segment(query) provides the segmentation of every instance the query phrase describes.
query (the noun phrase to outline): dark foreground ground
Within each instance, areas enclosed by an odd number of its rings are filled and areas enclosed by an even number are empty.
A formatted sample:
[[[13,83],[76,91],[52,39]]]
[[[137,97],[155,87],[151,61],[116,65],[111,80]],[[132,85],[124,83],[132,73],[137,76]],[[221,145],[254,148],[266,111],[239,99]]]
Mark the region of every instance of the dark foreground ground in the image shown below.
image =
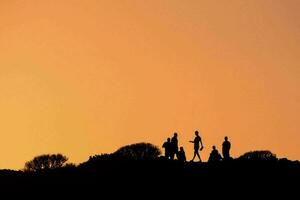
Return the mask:
[[[43,198],[53,196],[57,198],[63,196],[72,196],[81,195],[90,199],[96,195],[96,197],[115,196],[131,197],[136,196],[141,198],[148,197],[160,199],[164,197],[174,197],[185,196],[185,199],[192,196],[200,199],[204,196],[220,196],[226,198],[235,196],[243,199],[247,197],[287,197],[299,193],[300,187],[300,166],[299,162],[285,161],[262,161],[258,162],[248,161],[238,161],[222,162],[213,164],[205,163],[182,163],[160,160],[158,161],[114,161],[96,162],[82,165],[78,167],[61,169],[36,173],[27,173],[23,172],[2,170],[0,173],[0,184],[2,194],[6,192],[12,195],[30,196],[34,198]]]

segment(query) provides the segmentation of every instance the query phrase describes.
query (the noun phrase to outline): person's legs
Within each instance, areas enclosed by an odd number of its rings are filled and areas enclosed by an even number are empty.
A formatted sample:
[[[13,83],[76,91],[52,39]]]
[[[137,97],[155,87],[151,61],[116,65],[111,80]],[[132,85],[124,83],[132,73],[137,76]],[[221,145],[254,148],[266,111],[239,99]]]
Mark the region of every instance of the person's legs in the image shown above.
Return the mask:
[[[169,159],[171,159],[171,153],[169,151],[167,157]]]
[[[194,160],[196,156],[196,152],[195,151],[193,157],[191,161],[195,161]]]
[[[226,151],[228,150],[224,151],[223,155],[224,159],[224,160],[228,160],[229,156],[229,153]]]
[[[227,157],[227,159],[230,159],[230,155],[229,148],[227,152],[226,151]]]
[[[174,158],[175,156],[176,155],[177,160],[179,160],[178,152],[175,153]]]
[[[202,162],[199,152],[198,151],[194,154],[196,154],[200,162]]]
[[[201,162],[201,159],[199,153],[199,147],[197,146],[195,147],[194,148],[194,158],[197,156]]]
[[[174,160],[174,155],[175,157],[174,152],[171,152],[170,155],[170,159],[173,160]]]

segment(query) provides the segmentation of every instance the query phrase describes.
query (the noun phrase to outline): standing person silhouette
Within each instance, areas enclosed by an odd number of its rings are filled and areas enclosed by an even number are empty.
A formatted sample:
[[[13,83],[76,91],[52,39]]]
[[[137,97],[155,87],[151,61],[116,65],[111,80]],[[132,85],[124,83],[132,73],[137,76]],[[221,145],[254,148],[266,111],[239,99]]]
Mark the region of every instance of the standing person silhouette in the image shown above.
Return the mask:
[[[222,145],[222,152],[224,160],[229,160],[230,158],[230,152],[231,144],[228,140],[228,139],[227,135],[224,139],[225,140]]]
[[[170,154],[171,160],[174,160],[175,154],[177,157],[178,149],[178,134],[176,133],[174,133],[174,135],[171,140],[171,152]]]
[[[189,141],[194,144],[194,155],[192,160],[191,161],[193,162],[196,156],[198,157],[200,162],[202,162],[199,152],[199,147],[201,152],[202,151],[204,147],[202,141],[201,137],[199,136],[199,132],[197,131],[195,131],[195,137],[194,141]],[[200,149],[200,145],[201,143],[201,147]]]
[[[166,143],[165,141],[162,147],[165,149],[165,158],[170,159],[171,155],[170,157],[171,153],[171,147],[172,149],[171,144],[171,139],[169,138],[168,137]]]

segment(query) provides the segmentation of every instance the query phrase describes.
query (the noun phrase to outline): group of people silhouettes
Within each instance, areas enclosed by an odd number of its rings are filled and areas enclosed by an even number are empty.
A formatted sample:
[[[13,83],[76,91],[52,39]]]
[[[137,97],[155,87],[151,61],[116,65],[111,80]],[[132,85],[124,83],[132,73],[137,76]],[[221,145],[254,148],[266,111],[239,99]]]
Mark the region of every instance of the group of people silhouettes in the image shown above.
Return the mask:
[[[178,148],[178,134],[176,133],[175,132],[172,138],[167,138],[167,141],[164,142],[162,146],[165,150],[165,158],[170,160],[174,160],[176,155],[178,161],[182,162],[186,162],[186,157],[185,152],[183,147]],[[208,162],[217,162],[223,160],[229,160],[231,159],[230,154],[231,144],[228,140],[228,137],[226,136],[222,145],[222,152],[223,158],[216,148],[216,146],[213,146],[209,157]],[[199,160],[201,163],[202,161],[200,155],[200,150],[201,152],[204,148],[201,137],[200,136],[198,131],[195,131],[195,139],[189,142],[194,144],[194,154],[192,159],[191,161],[192,163],[197,156]]]

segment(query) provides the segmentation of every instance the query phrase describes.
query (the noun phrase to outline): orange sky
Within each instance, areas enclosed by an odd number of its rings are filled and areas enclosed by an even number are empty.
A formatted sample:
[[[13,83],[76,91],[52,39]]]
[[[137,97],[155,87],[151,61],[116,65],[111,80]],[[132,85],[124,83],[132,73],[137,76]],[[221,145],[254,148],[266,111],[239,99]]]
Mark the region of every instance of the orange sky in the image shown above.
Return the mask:
[[[212,145],[216,145],[219,149],[224,136],[228,135],[233,144],[232,155],[237,156],[246,151],[260,149],[270,149],[280,157],[288,157],[292,159],[300,159],[299,113],[300,53],[300,0],[233,0],[225,1],[209,0],[205,1],[195,0],[155,0],[151,1],[127,0],[102,1],[98,0],[38,0],[0,0],[0,123],[0,168],[21,169],[26,161],[39,154],[60,152],[68,156],[72,162],[78,163],[87,160],[90,155],[114,151],[122,145],[145,141],[161,146],[165,138],[178,131],[180,145],[184,146],[190,160],[193,146],[187,142],[192,139],[197,128],[201,133],[205,148],[202,154],[206,161]]]

